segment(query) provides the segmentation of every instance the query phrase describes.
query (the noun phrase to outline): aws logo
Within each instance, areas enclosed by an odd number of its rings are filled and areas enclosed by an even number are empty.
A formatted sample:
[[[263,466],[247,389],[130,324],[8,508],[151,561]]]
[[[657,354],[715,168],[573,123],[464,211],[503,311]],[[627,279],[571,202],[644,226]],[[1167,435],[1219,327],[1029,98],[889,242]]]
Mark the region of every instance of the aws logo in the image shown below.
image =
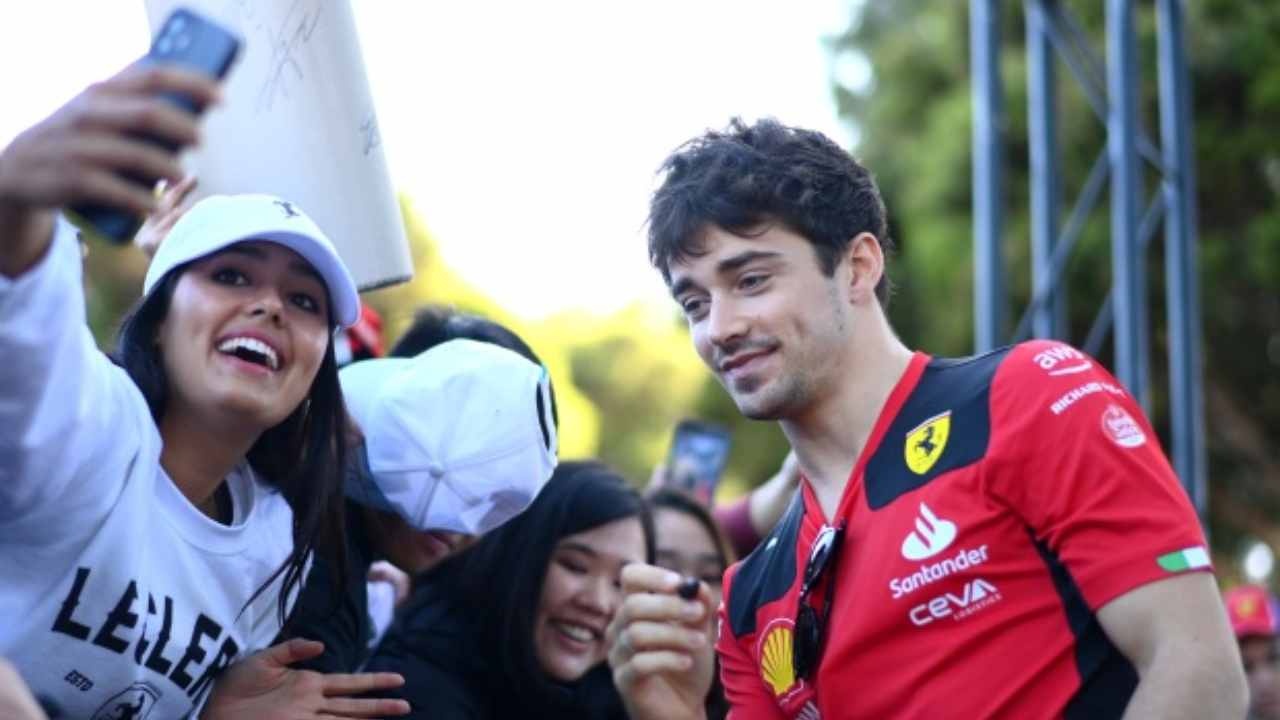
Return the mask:
[[[1033,357],[1033,361],[1050,376],[1060,376],[1080,373],[1087,371],[1093,366],[1085,354],[1067,345],[1058,343],[1038,353]],[[1062,363],[1072,363],[1061,367],[1057,366]]]
[[[907,433],[904,449],[905,462],[911,471],[920,475],[927,473],[934,465],[943,453],[948,439],[951,422],[951,411],[947,410],[925,421]]]

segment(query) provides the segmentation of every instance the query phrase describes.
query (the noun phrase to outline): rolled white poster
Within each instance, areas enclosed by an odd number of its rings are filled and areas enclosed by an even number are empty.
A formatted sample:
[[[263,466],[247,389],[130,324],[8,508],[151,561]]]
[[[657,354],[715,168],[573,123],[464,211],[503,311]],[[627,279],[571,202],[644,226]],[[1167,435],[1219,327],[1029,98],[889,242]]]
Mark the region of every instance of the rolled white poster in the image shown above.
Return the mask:
[[[391,184],[350,0],[144,0],[153,36],[172,10],[183,5],[236,32],[244,43],[224,86],[224,102],[205,117],[202,145],[188,154],[185,166],[199,178],[197,198],[211,194],[264,193],[277,195],[302,207],[331,238],[362,291],[411,279],[412,261],[400,209]]]

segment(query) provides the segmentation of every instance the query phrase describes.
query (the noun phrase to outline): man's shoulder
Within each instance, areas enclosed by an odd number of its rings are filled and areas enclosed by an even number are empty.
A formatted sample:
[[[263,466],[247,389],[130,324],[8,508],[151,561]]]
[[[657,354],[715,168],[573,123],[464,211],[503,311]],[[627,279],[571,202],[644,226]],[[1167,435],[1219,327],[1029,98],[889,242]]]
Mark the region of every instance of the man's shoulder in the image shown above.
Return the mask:
[[[998,371],[1006,364],[1010,357],[1020,352],[1024,344],[1008,345],[968,356],[944,357],[932,357],[927,364],[920,381],[912,393],[913,397],[924,393],[943,396],[951,394],[970,392],[990,385]]]
[[[998,372],[1003,381],[1004,376],[1015,376],[1031,381],[1041,377],[1060,377],[1082,372],[1097,366],[1096,360],[1083,351],[1064,341],[1053,339],[1031,339],[969,356],[931,358],[926,368],[925,377],[944,378],[950,383],[965,385],[991,384]]]
[[[1087,406],[1102,402],[1103,408],[1117,401],[1128,403],[1134,402],[1127,390],[1102,364],[1085,352],[1061,341],[1046,338],[1024,342],[1012,347],[994,382],[996,389],[992,405],[1001,424],[1010,422],[1023,429],[1057,421],[1070,416],[1067,410],[1078,405]]]
[[[997,375],[1014,348],[1007,347],[971,357],[931,359],[902,405],[897,408],[867,464],[864,476],[867,501],[873,511],[885,507],[904,494],[922,487],[941,475],[973,465],[985,457],[991,436],[990,392]]]
[[[797,583],[797,544],[804,513],[804,503],[800,492],[796,492],[787,510],[774,528],[752,553],[731,567],[724,600],[730,629],[735,638],[755,633],[760,608],[786,596]]]
[[[995,422],[999,424],[1015,416],[1029,412],[1033,414],[1075,388],[1086,385],[1090,388],[1102,387],[1117,396],[1125,393],[1115,378],[1095,359],[1085,352],[1063,341],[1051,339],[1033,339],[974,356],[958,358],[936,358],[931,360],[908,401],[908,405],[925,406],[943,413],[948,408],[980,397],[994,409]]]
[[[992,386],[997,382],[997,378],[1007,374],[1009,365],[1022,350],[1022,345],[1010,345],[975,355],[960,357],[937,357],[930,359],[914,388],[898,413],[898,420],[908,415],[908,421],[928,419],[956,408],[987,402]]]

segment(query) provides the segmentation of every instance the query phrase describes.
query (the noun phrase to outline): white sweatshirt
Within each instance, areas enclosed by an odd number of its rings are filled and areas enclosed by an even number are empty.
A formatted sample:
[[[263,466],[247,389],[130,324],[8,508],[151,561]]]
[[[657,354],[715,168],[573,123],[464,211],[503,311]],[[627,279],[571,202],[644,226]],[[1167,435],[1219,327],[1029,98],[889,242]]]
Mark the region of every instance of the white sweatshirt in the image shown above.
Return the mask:
[[[245,608],[252,595],[290,553],[292,514],[286,502],[242,465],[227,478],[235,508],[233,524],[225,527],[209,519],[187,501],[160,466],[161,439],[144,399],[130,378],[98,350],[85,323],[80,253],[74,230],[61,221],[46,257],[25,275],[12,280],[0,276],[0,655],[12,660],[34,693],[59,705],[63,718],[180,718],[204,702],[216,670],[268,644],[279,631],[276,610],[279,579]]]

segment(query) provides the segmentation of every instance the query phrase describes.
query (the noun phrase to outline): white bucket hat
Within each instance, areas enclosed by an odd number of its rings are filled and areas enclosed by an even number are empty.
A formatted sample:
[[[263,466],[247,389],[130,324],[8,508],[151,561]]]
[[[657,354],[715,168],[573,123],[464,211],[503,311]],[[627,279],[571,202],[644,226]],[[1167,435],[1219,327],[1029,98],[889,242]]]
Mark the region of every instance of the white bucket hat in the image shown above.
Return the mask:
[[[443,343],[412,358],[382,358],[359,361],[339,371],[347,409],[363,431],[366,466],[347,473],[346,495],[370,507],[397,512],[418,530],[445,530],[469,534],[486,533],[525,509],[549,479],[556,465],[557,437],[552,412],[549,377],[545,369],[514,352],[489,343],[460,339]]]
[[[270,195],[214,195],[199,201],[181,217],[159,246],[145,276],[143,291],[145,296],[171,270],[178,266],[202,258],[241,241],[260,240],[281,244],[299,254],[314,268],[326,284],[334,320],[340,327],[349,327],[359,318],[359,297],[355,282],[329,239],[310,218],[292,203]]]

